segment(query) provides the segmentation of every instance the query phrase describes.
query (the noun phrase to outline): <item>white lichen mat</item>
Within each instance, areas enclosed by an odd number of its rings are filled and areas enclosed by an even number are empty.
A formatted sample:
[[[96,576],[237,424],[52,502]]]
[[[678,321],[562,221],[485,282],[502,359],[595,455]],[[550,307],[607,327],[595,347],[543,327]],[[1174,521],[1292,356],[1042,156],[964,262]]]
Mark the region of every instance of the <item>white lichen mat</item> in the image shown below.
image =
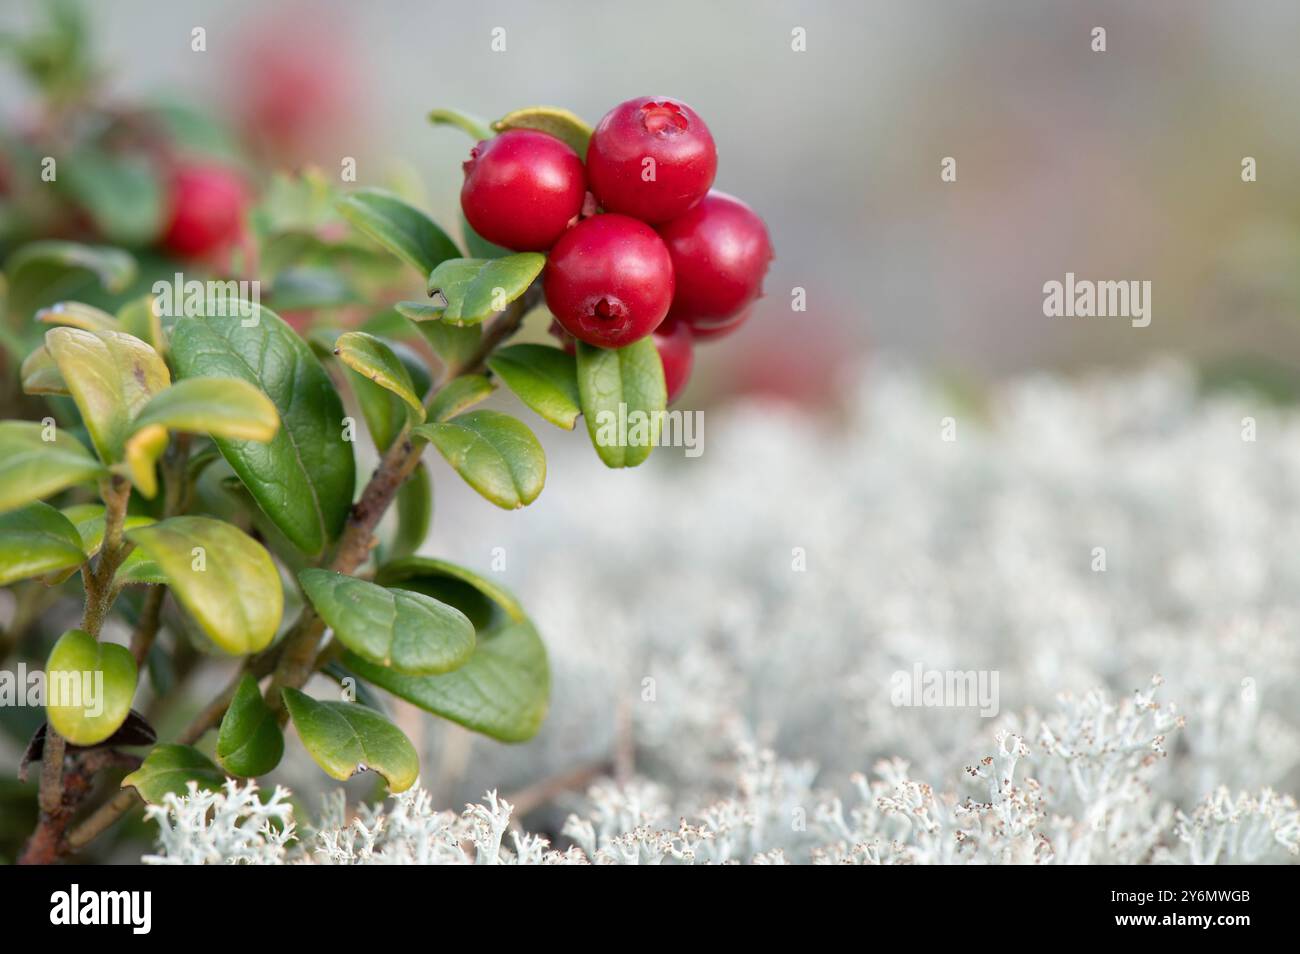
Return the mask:
[[[918,374],[882,364],[867,368],[838,415],[816,419],[768,405],[707,412],[705,453],[695,460],[663,447],[647,467],[602,481],[555,476],[546,503],[517,530],[493,530],[508,560],[505,578],[532,609],[550,647],[554,678],[552,712],[537,741],[508,748],[438,728],[425,740],[424,777],[442,805],[491,788],[512,791],[620,755],[634,778],[556,797],[527,819],[556,843],[506,834],[506,809],[496,796],[461,815],[432,812],[428,793],[410,794],[345,824],[340,809],[293,844],[255,838],[245,860],[381,861],[1051,863],[1249,862],[1291,860],[1300,849],[1300,819],[1294,802],[1300,727],[1300,413],[1247,397],[1201,397],[1190,372],[1175,364],[1072,381],[1044,376],[1005,386],[976,406]],[[898,706],[891,680],[916,670],[997,673],[996,717],[971,706]],[[164,860],[234,857],[185,822],[197,808],[182,803],[159,815]],[[261,817],[238,791],[226,809],[255,829]],[[552,471],[578,466],[559,453]]]

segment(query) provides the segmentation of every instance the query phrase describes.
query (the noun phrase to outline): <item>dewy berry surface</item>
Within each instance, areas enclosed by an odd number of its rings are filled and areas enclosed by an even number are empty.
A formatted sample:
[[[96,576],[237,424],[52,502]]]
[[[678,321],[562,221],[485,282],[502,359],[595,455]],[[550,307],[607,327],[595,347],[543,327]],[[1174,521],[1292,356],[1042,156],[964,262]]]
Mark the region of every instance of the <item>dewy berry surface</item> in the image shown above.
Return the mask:
[[[671,315],[699,329],[718,329],[731,326],[732,321],[762,293],[762,283],[773,254],[767,231],[762,219],[740,200],[716,190],[709,193],[699,205],[659,229],[672,257],[676,279],[676,289]]]
[[[653,333],[653,340],[662,362],[667,392],[667,400],[670,404],[680,395],[689,380],[693,365],[693,335],[689,326],[684,323],[666,319]]]
[[[183,256],[202,256],[222,249],[240,239],[248,196],[244,183],[236,173],[222,166],[197,164],[178,167],[173,173],[169,189],[169,221],[163,236],[163,245],[172,253]]]
[[[683,214],[706,195],[714,179],[717,167],[716,147],[707,126],[691,107],[679,101],[660,97],[644,97],[621,103],[603,117],[594,130],[586,155],[589,184],[602,208],[653,223],[665,222]]]
[[[650,226],[627,216],[604,213],[582,221],[566,232],[550,253],[542,281],[548,308],[567,332],[592,345],[609,348],[623,347],[650,334],[663,320],[672,301],[674,282],[672,263],[665,244]]]
[[[544,251],[553,246],[582,209],[587,187],[581,159],[568,145],[545,133],[523,129],[511,130],[477,144],[464,164],[465,178],[461,193],[462,208],[469,223],[484,239],[515,251]]]

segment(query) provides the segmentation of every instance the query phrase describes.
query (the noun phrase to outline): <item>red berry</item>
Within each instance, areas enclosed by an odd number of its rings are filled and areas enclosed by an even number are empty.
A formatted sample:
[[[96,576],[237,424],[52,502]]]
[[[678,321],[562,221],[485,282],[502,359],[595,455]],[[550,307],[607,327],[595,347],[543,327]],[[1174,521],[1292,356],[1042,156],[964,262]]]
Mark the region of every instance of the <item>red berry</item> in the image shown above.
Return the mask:
[[[742,311],[730,318],[723,321],[706,325],[690,324],[694,339],[698,341],[712,340],[730,335],[741,327],[749,318],[752,313],[752,307],[746,307]],[[671,318],[667,320],[675,321],[679,319]]]
[[[674,402],[688,382],[693,365],[693,337],[690,327],[684,323],[668,319],[653,332],[653,340],[662,362],[666,383],[668,404]]]
[[[543,277],[545,297],[551,312],[567,332],[592,345],[609,348],[623,347],[650,334],[664,319],[672,299],[674,284],[671,260],[662,240],[648,225],[623,215],[603,214],[582,221],[566,232],[550,253]]]
[[[773,254],[766,228],[761,218],[744,203],[722,192],[712,191],[692,210],[660,228],[660,233],[670,251],[677,282],[671,316],[691,324],[696,331],[732,329],[741,323],[740,313],[761,295],[763,279]]]
[[[624,102],[607,113],[596,126],[588,148],[586,160],[591,189],[605,211],[626,214],[650,223],[666,222],[683,214],[705,196],[715,177],[717,164],[716,146],[704,121],[687,105],[672,99],[644,97]]]
[[[175,254],[189,257],[203,256],[233,244],[240,238],[248,196],[242,180],[230,169],[212,165],[191,165],[178,168],[171,177],[169,222],[162,240],[165,247]]]
[[[553,245],[582,209],[586,186],[581,159],[569,146],[549,134],[523,129],[508,131],[476,145],[464,166],[465,178],[461,193],[462,210],[474,230],[488,241],[516,251],[545,251]]]

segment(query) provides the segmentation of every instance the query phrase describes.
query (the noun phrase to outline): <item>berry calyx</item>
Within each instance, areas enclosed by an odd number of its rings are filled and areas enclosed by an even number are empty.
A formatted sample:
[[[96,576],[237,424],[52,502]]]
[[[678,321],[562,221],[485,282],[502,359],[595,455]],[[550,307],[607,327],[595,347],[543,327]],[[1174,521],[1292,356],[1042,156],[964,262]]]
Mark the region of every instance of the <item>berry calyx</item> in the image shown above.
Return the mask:
[[[592,345],[615,349],[632,343],[653,332],[666,316],[673,297],[674,281],[671,259],[663,242],[651,227],[627,216],[604,214],[583,220],[567,231],[551,251],[542,279],[548,308],[566,332]]]
[[[689,323],[698,332],[733,330],[744,320],[741,314],[762,292],[762,283],[773,254],[767,231],[762,219],[740,200],[716,190],[709,193],[696,207],[659,229],[672,257],[676,279],[676,290],[671,312],[672,318]]]
[[[590,187],[604,210],[631,216],[653,224],[677,218],[701,200],[710,188],[716,174],[717,156],[713,139],[703,120],[687,104],[661,97],[642,97],[619,104],[600,120],[592,135],[586,157]]]
[[[169,190],[168,224],[163,234],[162,245],[174,254],[187,257],[199,257],[220,251],[238,241],[242,233],[248,194],[240,177],[230,169],[216,165],[196,164],[178,167],[172,174]]]
[[[461,193],[462,210],[473,229],[486,240],[515,251],[544,251],[551,248],[581,211],[587,191],[581,158],[570,147],[553,136],[533,130],[509,130],[491,139],[479,142],[463,165],[465,178]]]
[[[693,335],[689,326],[684,323],[668,319],[654,331],[652,339],[659,354],[663,367],[667,392],[667,402],[672,404],[688,383],[693,365]]]

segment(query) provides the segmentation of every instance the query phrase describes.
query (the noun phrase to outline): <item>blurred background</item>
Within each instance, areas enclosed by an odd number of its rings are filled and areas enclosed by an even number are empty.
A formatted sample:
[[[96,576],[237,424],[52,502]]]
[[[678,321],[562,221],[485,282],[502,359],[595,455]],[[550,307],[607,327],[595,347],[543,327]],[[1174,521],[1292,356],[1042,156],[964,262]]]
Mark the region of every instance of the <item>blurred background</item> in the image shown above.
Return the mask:
[[[603,772],[646,773],[698,800],[717,793],[727,750],[741,737],[817,763],[831,782],[896,753],[947,785],[993,735],[983,720],[889,706],[888,675],[911,666],[1000,669],[1003,714],[1048,705],[1060,690],[1131,690],[1162,670],[1174,696],[1214,728],[1185,748],[1168,797],[1189,806],[1217,784],[1295,786],[1297,704],[1284,685],[1296,674],[1297,562],[1287,546],[1300,473],[1291,403],[1300,393],[1300,56],[1300,7],[1291,2],[755,2],[304,2],[122,0],[88,6],[94,95],[106,104],[164,103],[265,190],[270,170],[316,167],[332,178],[346,155],[357,159],[358,184],[397,187],[442,222],[456,222],[465,136],[424,120],[439,105],[490,119],[527,104],[560,104],[593,122],[615,103],[644,93],[680,96],[706,118],[719,148],[718,187],[747,200],[767,221],[777,253],[755,315],[737,335],[701,348],[682,407],[705,410],[705,453],[696,460],[664,448],[637,472],[605,472],[582,434],[539,429],[550,460],[546,493],[524,512],[501,513],[475,496],[437,459],[435,530],[421,550],[485,568],[500,548],[504,577],[534,610],[556,668],[552,718],[536,741],[510,748],[403,713],[429,754],[424,782],[451,808],[491,787],[534,793],[535,825],[553,831],[562,793]],[[1043,284],[1069,272],[1086,279],[1151,281],[1153,319],[1145,329],[1121,319],[1043,317]],[[0,118],[12,138],[58,121],[16,69],[0,73]],[[43,4],[13,1],[0,10],[0,34],[29,34],[44,22]],[[279,772],[302,793],[322,780],[290,759]],[[25,219],[0,214],[0,246],[7,255]],[[1094,545],[1114,554],[1104,580],[1088,566]],[[1262,420],[1258,446],[1239,440],[1245,414]],[[1243,678],[1279,688],[1246,703]],[[942,417],[959,421],[956,445],[939,441]],[[940,181],[943,158],[956,158],[957,181]],[[1242,158],[1256,159],[1258,181],[1242,182]],[[791,571],[793,549],[807,550],[807,573]],[[1095,26],[1106,28],[1106,52],[1091,50]],[[793,289],[806,289],[807,311],[791,310]],[[12,205],[21,186],[13,171],[3,181]],[[642,700],[646,677],[660,687],[653,706]],[[505,28],[506,51],[491,50],[493,28]],[[206,51],[191,50],[193,28],[206,30]],[[806,52],[791,50],[793,29],[806,30]],[[532,320],[525,335],[545,341],[545,322]]]

